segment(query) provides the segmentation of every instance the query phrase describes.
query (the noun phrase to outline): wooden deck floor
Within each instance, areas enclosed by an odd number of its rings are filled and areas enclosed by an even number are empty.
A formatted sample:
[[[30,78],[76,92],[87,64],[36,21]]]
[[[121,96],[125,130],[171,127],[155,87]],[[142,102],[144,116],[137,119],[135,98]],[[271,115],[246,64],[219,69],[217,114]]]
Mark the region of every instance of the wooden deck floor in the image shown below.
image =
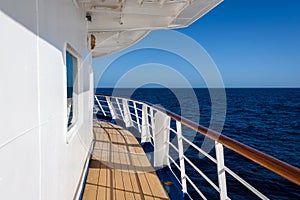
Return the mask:
[[[126,199],[169,199],[169,198],[142,148],[134,136],[128,131],[116,125],[105,122],[98,121],[94,121],[94,128],[95,142],[94,151],[90,161],[90,165],[84,191],[83,196],[83,200],[102,200],[116,199],[121,200]]]

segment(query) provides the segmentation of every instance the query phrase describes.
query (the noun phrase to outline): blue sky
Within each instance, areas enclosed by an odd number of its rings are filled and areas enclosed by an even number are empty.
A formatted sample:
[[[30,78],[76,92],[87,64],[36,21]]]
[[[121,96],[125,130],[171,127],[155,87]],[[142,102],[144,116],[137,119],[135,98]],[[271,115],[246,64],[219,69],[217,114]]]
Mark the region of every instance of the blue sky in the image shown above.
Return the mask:
[[[223,79],[225,87],[300,87],[300,0],[288,0],[284,1],[274,0],[226,0],[206,15],[187,28],[175,30],[187,35],[195,40],[204,47],[217,66]],[[93,63],[96,83],[100,87],[114,87],[119,78],[125,73],[137,65],[151,63],[155,62],[172,67],[184,75],[191,83],[192,87],[200,87],[205,86],[203,79],[195,74],[189,63],[179,57],[175,58],[170,52],[160,51],[153,49],[148,49],[141,51],[135,51],[119,59],[101,77],[101,81],[98,82],[101,67],[116,55],[94,59]],[[155,37],[160,31],[155,31],[147,36],[145,40],[155,39]],[[170,82],[174,81],[174,87],[177,87],[176,80],[169,79]]]

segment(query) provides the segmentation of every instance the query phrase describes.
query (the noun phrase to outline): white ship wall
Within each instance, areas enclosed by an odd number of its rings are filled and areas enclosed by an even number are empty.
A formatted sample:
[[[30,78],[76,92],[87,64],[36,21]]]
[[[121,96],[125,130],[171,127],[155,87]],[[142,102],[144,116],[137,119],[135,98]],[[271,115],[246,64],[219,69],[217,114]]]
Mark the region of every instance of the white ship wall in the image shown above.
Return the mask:
[[[0,199],[73,199],[79,183],[92,139],[92,111],[93,85],[90,79],[92,73],[91,64],[91,57],[87,48],[87,27],[84,17],[78,8],[73,4],[72,0],[0,0],[0,78],[0,124],[1,128],[0,137]],[[80,93],[78,103],[79,114],[75,129],[67,130],[67,104],[66,67],[64,63],[64,57],[67,42],[80,53],[84,62],[80,70],[81,74],[79,82]]]

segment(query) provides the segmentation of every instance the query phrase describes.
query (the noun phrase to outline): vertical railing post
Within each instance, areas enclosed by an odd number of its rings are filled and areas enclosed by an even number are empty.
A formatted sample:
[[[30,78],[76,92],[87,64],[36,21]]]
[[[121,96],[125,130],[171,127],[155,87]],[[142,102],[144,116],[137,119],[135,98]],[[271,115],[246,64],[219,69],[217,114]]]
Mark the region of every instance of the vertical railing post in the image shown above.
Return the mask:
[[[122,99],[123,109],[124,113],[123,118],[124,123],[125,121],[125,126],[128,127],[132,127],[133,125],[133,124],[130,111],[129,109],[128,102],[126,99]]]
[[[152,133],[153,135],[154,126],[155,128],[154,117],[154,111],[152,107],[151,106],[149,110],[150,112],[150,120],[152,129]]]
[[[182,133],[182,129],[181,122],[177,121],[176,120],[177,137],[178,141],[179,159],[180,163],[181,181],[183,195],[187,193],[187,188],[186,177],[185,168],[184,153],[183,146]]]
[[[150,142],[151,140],[150,136],[149,127],[148,114],[147,107],[144,103],[142,106],[142,126],[141,139],[141,143]]]
[[[141,133],[142,132],[140,124],[139,116],[137,110],[136,102],[134,100],[133,102],[134,108],[136,120],[139,132]]]
[[[217,168],[218,180],[220,192],[220,198],[221,200],[225,200],[228,199],[227,194],[226,176],[225,172],[224,155],[223,145],[221,143],[215,142],[216,157],[217,161]]]
[[[96,95],[94,96],[99,107],[104,115],[105,117],[106,115],[106,114],[99,100],[98,101],[98,97]]]
[[[116,113],[114,108],[110,99],[110,97],[106,96],[106,101],[108,105],[112,118],[112,119],[116,119],[117,117],[116,118]]]
[[[120,103],[118,98],[115,98],[118,108],[118,109],[123,120],[124,120],[124,116],[123,111],[121,108]]]
[[[154,115],[154,111],[152,107],[149,108],[150,113],[150,117],[151,131],[149,130],[150,137],[151,135],[154,139],[155,122]],[[150,130],[150,126],[149,124],[149,128]]]
[[[162,167],[169,164],[168,153],[169,155],[169,129],[168,129],[170,125],[170,117],[168,116],[164,113],[158,110],[155,114],[154,119],[155,117],[155,123],[153,136],[154,140],[154,167]]]

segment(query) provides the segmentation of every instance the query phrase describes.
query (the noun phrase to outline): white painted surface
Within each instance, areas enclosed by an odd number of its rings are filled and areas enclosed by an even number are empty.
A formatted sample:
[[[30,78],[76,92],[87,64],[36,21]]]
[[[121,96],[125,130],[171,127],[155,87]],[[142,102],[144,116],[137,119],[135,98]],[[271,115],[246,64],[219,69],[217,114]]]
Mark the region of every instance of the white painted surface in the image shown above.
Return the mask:
[[[106,101],[108,102],[108,106],[110,110],[112,117],[112,119],[117,119],[117,115],[113,105],[110,99],[110,97],[106,97]]]
[[[88,24],[89,33],[95,35],[97,43],[92,56],[97,57],[121,50],[135,43],[145,36],[149,31],[158,29],[175,28],[186,27],[196,20],[201,17],[221,2],[223,0],[160,0],[156,1],[132,0],[124,0],[120,1],[110,0],[103,1],[99,0],[75,0],[78,2],[78,6],[86,11],[90,17],[90,20]]]
[[[0,35],[0,41],[1,45],[0,52],[0,123],[1,127],[0,148],[0,175],[1,179],[0,188],[0,193],[1,199],[35,199],[39,198],[40,173],[39,130],[38,107],[38,95],[37,90],[38,86],[37,75],[37,42],[35,34],[19,24],[0,10],[0,24],[5,26],[5,32],[1,28]],[[29,18],[35,18],[33,12]]]
[[[169,146],[168,141],[169,143],[169,137],[170,137],[168,128],[170,128],[170,117],[168,116],[164,113],[160,111],[157,111],[154,116],[155,120],[155,125],[153,137],[154,137],[154,167],[162,167],[168,165],[169,165],[169,161],[168,157],[169,153]]]
[[[0,188],[0,193],[1,199],[33,199],[39,199],[40,174],[39,157],[39,140],[38,127],[32,130],[27,132],[21,137],[15,140],[8,145],[0,149],[0,159],[1,157],[0,174],[1,179]]]
[[[87,54],[88,52],[86,41],[87,33],[86,24],[79,9],[74,6],[71,1],[65,1],[57,0],[47,1],[41,0],[39,6],[39,23],[41,38],[39,43],[40,55],[39,65],[40,67],[40,77],[41,115],[41,121],[46,123],[41,129],[41,147],[42,153],[41,184],[42,182],[41,193],[43,199],[71,199],[74,197],[76,190],[92,138],[92,120],[91,116],[92,114],[90,96],[90,91],[83,92],[83,86],[84,82],[90,83],[90,80],[82,78],[89,77],[89,70],[82,70],[91,66],[91,56]],[[66,74],[66,68],[64,64],[64,54],[66,42],[70,44],[80,55],[82,59],[82,64],[79,68],[79,72],[78,76],[79,82],[78,109],[78,118],[74,127],[69,131],[67,131]],[[82,73],[88,73],[84,77]],[[93,91],[93,87],[88,89]]]
[[[37,56],[37,45],[36,36],[25,28],[21,26],[3,13],[0,11],[0,24],[5,24],[6,31],[0,31],[0,45],[1,43],[0,54],[1,57],[0,62],[0,105],[1,119],[0,117],[1,128],[0,147],[1,147],[11,140],[24,134],[38,126],[38,115],[37,117],[38,110],[37,105],[38,101],[37,84],[37,66],[36,62]],[[27,116],[21,120],[16,121],[20,116]]]
[[[1,199],[73,199],[76,191],[92,139],[92,102],[90,98],[93,91],[92,87],[83,88],[83,85],[91,85],[89,78],[90,76],[91,56],[86,44],[87,30],[86,22],[80,10],[75,7],[71,0],[54,0],[50,1],[42,0],[27,0],[21,3],[17,1],[0,1],[0,23],[3,28],[0,33],[0,41],[1,45],[0,52],[0,85],[1,89],[0,108],[1,135],[0,140],[0,193]],[[80,54],[84,61],[80,69],[80,90],[78,98],[79,113],[77,126],[73,131],[71,140],[67,143],[67,128],[66,67],[64,63],[65,46],[66,42],[72,45]]]
[[[220,192],[220,200],[224,200],[228,199],[227,192],[226,175],[224,159],[224,154],[223,145],[217,142],[215,142],[215,149],[216,153],[217,167],[218,180]]]
[[[178,150],[178,155],[180,167],[181,179],[182,191],[183,193],[187,193],[187,189],[186,176],[185,168],[184,151],[182,135],[182,124],[178,121],[176,121],[177,138]]]
[[[132,127],[133,125],[133,124],[130,111],[128,105],[128,104],[126,99],[122,99],[122,102],[124,114],[123,122],[124,120],[126,127]]]
[[[149,127],[148,114],[147,110],[147,106],[143,104],[142,107],[142,125],[141,132],[142,130],[141,135],[141,143],[149,142],[151,141],[151,137]]]

